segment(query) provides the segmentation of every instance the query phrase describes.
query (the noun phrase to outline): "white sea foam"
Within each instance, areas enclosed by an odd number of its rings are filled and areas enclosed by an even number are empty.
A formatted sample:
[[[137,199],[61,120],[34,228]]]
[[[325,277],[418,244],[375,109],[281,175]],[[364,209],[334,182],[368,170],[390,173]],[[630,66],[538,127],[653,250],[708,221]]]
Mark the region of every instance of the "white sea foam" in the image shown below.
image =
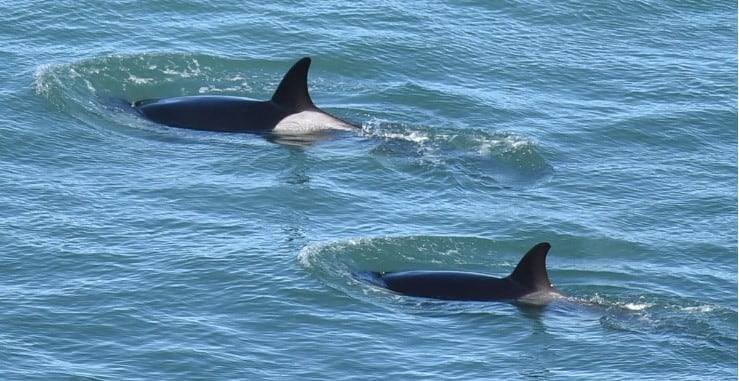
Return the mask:
[[[622,307],[632,311],[642,311],[653,306],[654,306],[654,304],[646,303],[624,303],[620,305],[622,306]]]
[[[715,307],[710,305],[699,305],[701,306],[683,307],[682,308],[683,310],[687,312],[692,312],[707,313],[715,311]]]
[[[44,96],[48,96],[51,85],[49,79],[55,65],[51,64],[41,64],[36,70],[34,74],[34,87],[37,94]]]

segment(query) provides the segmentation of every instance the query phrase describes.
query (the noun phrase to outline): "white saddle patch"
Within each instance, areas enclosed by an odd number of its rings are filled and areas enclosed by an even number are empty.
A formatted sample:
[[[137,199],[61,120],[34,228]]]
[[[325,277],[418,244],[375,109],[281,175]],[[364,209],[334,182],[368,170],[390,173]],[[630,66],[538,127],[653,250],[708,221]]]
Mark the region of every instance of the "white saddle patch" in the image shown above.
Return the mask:
[[[305,111],[294,114],[292,114],[281,120],[271,132],[281,135],[292,135],[309,134],[329,130],[355,130],[358,128],[324,113],[316,111]]]

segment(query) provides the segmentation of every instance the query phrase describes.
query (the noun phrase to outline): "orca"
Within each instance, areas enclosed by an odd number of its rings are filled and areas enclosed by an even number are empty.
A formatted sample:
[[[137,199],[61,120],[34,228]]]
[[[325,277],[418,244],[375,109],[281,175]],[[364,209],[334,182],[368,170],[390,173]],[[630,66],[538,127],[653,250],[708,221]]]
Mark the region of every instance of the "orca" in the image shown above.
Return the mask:
[[[551,246],[548,242],[542,242],[531,248],[522,258],[513,272],[508,277],[500,278],[478,273],[454,271],[426,271],[420,270],[389,272],[366,272],[358,274],[361,278],[368,275],[364,280],[403,295],[435,299],[463,301],[508,301],[539,305],[546,304],[554,299],[564,297],[560,292],[551,285],[547,272],[545,262],[547,254]]]
[[[279,135],[294,136],[319,133],[334,130],[358,130],[360,127],[337,118],[316,107],[310,97],[307,84],[308,71],[311,61],[310,57],[303,57],[288,70],[270,100],[260,101],[241,97],[229,96],[205,95],[139,100],[129,104],[140,116],[153,122],[173,127],[197,130],[224,132],[269,133]]]

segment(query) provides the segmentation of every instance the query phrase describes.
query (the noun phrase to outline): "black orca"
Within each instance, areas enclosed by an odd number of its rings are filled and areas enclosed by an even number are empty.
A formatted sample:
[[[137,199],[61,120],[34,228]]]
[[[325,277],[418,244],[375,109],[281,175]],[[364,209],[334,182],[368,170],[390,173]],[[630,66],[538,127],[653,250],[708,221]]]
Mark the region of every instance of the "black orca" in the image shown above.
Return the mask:
[[[134,110],[148,120],[169,126],[197,130],[225,132],[272,133],[279,135],[292,135],[313,134],[328,130],[356,130],[360,128],[328,114],[314,105],[308,93],[307,76],[311,61],[310,57],[304,57],[292,66],[285,75],[270,100],[260,101],[240,97],[205,95],[142,100],[130,103]]]
[[[450,271],[422,271],[372,272],[360,274],[369,274],[369,282],[388,289],[400,294],[417,297],[447,300],[472,301],[514,301],[530,304],[544,304],[563,295],[551,285],[545,265],[546,255],[551,247],[549,243],[544,242],[536,245],[527,252],[520,261],[515,269],[508,277],[498,278],[483,274],[466,272]]]

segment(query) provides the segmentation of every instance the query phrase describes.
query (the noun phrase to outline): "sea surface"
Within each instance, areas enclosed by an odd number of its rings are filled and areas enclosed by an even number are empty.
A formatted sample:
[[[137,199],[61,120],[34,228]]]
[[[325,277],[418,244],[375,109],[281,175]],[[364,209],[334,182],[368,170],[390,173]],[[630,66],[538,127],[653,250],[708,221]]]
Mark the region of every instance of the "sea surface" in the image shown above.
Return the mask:
[[[4,1],[0,5],[0,380],[728,380],[737,378],[737,3],[729,1],[255,1]],[[304,55],[313,58],[308,85],[316,105],[363,128],[305,144],[254,135],[181,130],[154,124],[113,106],[110,101],[208,94],[268,99],[288,68]],[[550,242],[549,278],[568,298],[543,307],[506,303],[445,302],[396,295],[354,277],[356,272],[414,269],[464,270],[506,276],[526,251],[538,242]]]

